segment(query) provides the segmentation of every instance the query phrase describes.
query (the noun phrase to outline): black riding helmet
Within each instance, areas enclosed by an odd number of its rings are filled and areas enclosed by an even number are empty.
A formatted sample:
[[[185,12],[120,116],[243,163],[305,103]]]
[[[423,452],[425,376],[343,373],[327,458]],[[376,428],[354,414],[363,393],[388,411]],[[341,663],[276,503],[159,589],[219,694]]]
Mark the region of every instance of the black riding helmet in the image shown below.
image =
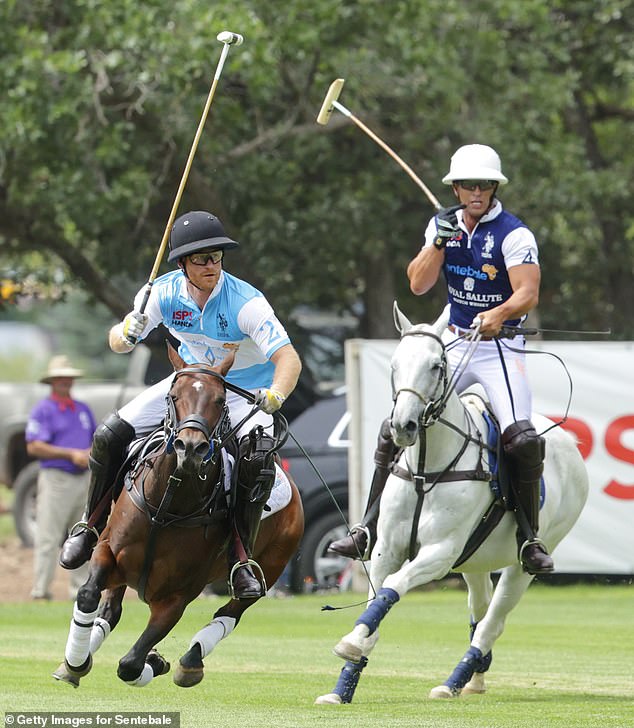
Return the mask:
[[[209,212],[201,211],[192,211],[180,216],[174,223],[170,232],[169,241],[170,252],[168,258],[169,263],[196,252],[209,249],[226,250],[238,247],[239,243],[227,237],[223,226],[220,220]]]

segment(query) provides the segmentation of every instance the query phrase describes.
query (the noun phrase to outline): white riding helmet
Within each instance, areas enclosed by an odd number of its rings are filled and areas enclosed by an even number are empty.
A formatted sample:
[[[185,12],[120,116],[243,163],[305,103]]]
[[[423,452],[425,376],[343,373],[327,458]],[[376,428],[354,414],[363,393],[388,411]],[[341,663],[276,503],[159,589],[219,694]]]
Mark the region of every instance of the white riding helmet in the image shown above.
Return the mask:
[[[442,180],[443,183],[449,185],[456,181],[465,180],[493,180],[502,185],[506,184],[509,180],[502,174],[500,157],[494,149],[486,145],[476,144],[461,146],[451,157],[450,171]]]

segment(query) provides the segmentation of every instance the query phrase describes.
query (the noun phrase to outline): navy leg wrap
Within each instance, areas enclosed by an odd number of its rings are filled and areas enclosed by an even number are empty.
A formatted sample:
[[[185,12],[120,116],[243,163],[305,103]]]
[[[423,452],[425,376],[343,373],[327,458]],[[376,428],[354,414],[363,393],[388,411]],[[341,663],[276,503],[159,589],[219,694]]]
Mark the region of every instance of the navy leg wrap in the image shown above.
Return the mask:
[[[343,703],[347,704],[352,702],[353,697],[362,671],[368,663],[368,657],[362,657],[359,663],[355,663],[347,661],[342,669],[338,680],[333,692],[341,697]]]
[[[478,648],[470,647],[456,667],[449,678],[443,683],[453,691],[457,692],[461,690],[471,678],[476,670],[478,665],[482,663],[483,657],[482,653]]]
[[[381,588],[377,593],[375,598],[366,609],[356,622],[355,625],[364,624],[369,628],[370,634],[374,633],[378,627],[381,621],[386,615],[392,606],[400,599],[399,595],[395,590],[388,588]]]
[[[486,672],[490,668],[492,660],[492,651],[489,651],[486,655],[485,654],[475,667],[475,672],[482,673]],[[470,643],[472,643],[475,632],[478,623],[471,620],[470,625]]]

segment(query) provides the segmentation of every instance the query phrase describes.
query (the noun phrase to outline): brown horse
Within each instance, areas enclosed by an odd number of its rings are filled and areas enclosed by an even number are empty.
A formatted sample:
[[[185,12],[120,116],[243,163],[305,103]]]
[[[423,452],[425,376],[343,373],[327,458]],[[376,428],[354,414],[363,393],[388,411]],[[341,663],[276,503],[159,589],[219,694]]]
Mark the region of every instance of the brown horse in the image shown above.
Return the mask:
[[[144,631],[128,653],[120,660],[117,675],[128,684],[144,687],[153,677],[169,672],[169,664],[154,648],[178,622],[188,604],[200,594],[206,584],[227,576],[226,545],[232,533],[225,490],[228,467],[220,449],[232,437],[225,402],[227,387],[253,401],[253,395],[228,383],[224,379],[233,362],[233,354],[216,367],[200,364],[187,366],[170,345],[167,353],[176,371],[168,398],[165,431],[156,450],[149,445],[138,455],[92,556],[89,578],[78,593],[65,652],[65,659],[53,676],[76,687],[92,666],[92,656],[122,617],[122,600],[127,586],[134,588],[149,606],[150,618]],[[291,502],[262,521],[253,551],[267,585],[274,585],[297,548],[303,532],[303,512],[299,492],[291,480]],[[239,600],[232,598],[214,614],[214,619],[194,636],[190,649],[181,657],[173,681],[184,688],[199,683],[203,677],[203,658],[234,629],[245,611],[258,599]]]

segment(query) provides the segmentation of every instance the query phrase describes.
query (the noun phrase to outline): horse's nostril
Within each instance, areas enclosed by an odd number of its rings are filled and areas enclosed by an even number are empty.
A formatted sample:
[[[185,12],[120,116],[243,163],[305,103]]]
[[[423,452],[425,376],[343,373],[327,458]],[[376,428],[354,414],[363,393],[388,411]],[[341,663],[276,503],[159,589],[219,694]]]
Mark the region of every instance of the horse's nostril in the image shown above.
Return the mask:
[[[179,438],[177,438],[174,442],[173,446],[175,451],[179,453],[183,453],[185,451],[186,447],[184,442]]]
[[[415,432],[417,428],[417,425],[415,421],[411,420],[410,419],[405,426],[405,430],[409,433]]]
[[[200,442],[194,449],[194,451],[197,456],[204,457],[207,453],[209,449],[209,443],[205,441],[206,442]]]

